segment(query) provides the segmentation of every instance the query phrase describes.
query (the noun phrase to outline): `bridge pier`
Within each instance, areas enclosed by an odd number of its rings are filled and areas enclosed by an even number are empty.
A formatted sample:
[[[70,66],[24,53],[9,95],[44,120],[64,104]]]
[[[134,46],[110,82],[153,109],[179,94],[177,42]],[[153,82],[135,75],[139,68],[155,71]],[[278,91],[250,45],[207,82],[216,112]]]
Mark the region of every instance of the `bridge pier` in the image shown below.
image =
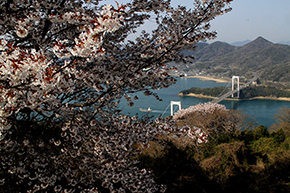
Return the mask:
[[[234,88],[235,83],[234,85],[235,82],[235,78],[237,81],[237,90],[236,88],[237,92],[237,98],[239,98],[240,91],[239,80],[239,76],[233,76],[232,79],[232,90],[233,92]],[[234,94],[232,94],[232,99],[234,96]]]
[[[212,103],[218,103],[228,97],[232,95],[233,98],[233,93],[238,92],[238,98],[239,96],[239,91],[244,88],[248,87],[250,84],[256,80],[257,80],[258,76],[256,73],[254,73],[255,77],[250,80],[250,81],[245,84],[241,86],[239,84],[239,76],[233,76],[232,79],[232,90],[228,92],[220,97],[212,101]],[[238,89],[234,90],[234,80],[237,79],[237,88]]]
[[[173,116],[173,105],[178,105],[179,107],[179,111],[181,108],[181,102],[179,101],[171,101],[170,106],[171,104],[171,116]]]

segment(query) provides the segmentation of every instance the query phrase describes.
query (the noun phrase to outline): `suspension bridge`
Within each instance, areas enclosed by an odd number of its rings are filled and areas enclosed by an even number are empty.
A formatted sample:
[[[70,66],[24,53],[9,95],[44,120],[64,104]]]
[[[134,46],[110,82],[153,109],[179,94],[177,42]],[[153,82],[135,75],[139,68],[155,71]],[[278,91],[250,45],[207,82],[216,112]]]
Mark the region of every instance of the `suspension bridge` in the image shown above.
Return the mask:
[[[254,78],[253,78],[248,82],[245,84],[241,86],[239,86],[239,82],[238,80],[238,85],[237,89],[234,89],[234,83],[233,85],[234,78],[238,78],[235,76],[233,76],[232,83],[232,90],[224,94],[210,102],[214,103],[218,103],[225,99],[226,98],[238,92],[238,94],[240,90],[247,87],[255,81],[257,80],[258,76],[256,73],[252,73],[254,74]],[[239,94],[238,95],[239,97]]]
[[[255,81],[257,80],[258,76],[256,73],[252,73],[254,74],[254,78],[253,78],[245,84],[244,83],[241,87],[239,84],[239,76],[233,76],[232,79],[232,90],[224,94],[221,94],[230,86],[226,86],[226,88],[221,93],[217,98],[210,102],[214,103],[218,103],[225,99],[226,98],[232,95],[232,98],[235,93],[238,93],[237,96],[239,99],[239,93],[242,89],[247,87]],[[173,107],[175,105],[177,105],[177,108],[178,106],[180,111],[181,107],[181,102],[179,101],[171,101],[170,103],[164,111],[162,115],[160,116],[163,116],[165,112],[166,112],[170,105],[171,107],[171,117],[176,110],[176,107],[174,110]],[[234,80],[237,79],[237,87],[238,88],[234,89]],[[142,111],[151,112],[151,109],[148,108],[148,110],[143,110],[139,109]]]

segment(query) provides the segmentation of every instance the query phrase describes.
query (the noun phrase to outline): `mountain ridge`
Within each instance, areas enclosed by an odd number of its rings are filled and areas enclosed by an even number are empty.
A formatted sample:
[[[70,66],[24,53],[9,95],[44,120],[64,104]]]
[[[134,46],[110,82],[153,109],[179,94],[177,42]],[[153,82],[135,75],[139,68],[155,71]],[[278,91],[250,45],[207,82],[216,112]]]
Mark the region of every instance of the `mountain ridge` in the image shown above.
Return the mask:
[[[254,40],[242,46],[236,46],[223,42],[214,42],[210,44],[197,44],[197,49],[189,54],[195,58],[192,64],[186,64],[186,69],[183,64],[178,64],[179,67],[189,74],[206,74],[221,77],[221,76],[230,78],[232,75],[244,76],[253,72],[260,74],[260,78],[267,80],[265,81],[290,82],[290,45],[276,44],[271,42],[260,36]]]
[[[242,46],[252,41],[248,39],[247,40],[241,41],[239,41],[231,43],[229,44],[232,45],[238,47]]]

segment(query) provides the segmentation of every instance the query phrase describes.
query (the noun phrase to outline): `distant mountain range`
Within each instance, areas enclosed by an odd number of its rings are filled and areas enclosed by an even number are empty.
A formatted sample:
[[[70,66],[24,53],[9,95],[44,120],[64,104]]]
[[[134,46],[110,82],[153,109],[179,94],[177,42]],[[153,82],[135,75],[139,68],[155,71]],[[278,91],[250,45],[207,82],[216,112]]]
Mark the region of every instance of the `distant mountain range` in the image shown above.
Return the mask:
[[[252,41],[247,40],[243,42],[237,42],[233,45],[223,42],[215,42],[210,44],[204,43],[198,43],[195,51],[185,50],[182,53],[186,55],[192,55],[195,59],[192,63],[178,64],[178,66],[185,72],[196,74],[205,74],[222,77],[230,77],[234,75],[241,76],[246,76],[252,72],[256,72],[264,80],[276,82],[290,82],[290,45],[272,43],[262,37],[259,37]]]
[[[239,41],[232,43],[231,44],[231,45],[236,46],[242,46],[251,42],[252,41],[248,39],[248,40],[243,41]]]
[[[248,40],[233,42],[234,43],[230,43],[230,45],[237,46],[242,46],[246,44],[251,42],[251,40],[247,39]],[[278,44],[281,44],[290,45],[290,41],[282,41],[278,42]]]
[[[280,44],[290,45],[290,41],[279,41],[281,42],[277,42]]]

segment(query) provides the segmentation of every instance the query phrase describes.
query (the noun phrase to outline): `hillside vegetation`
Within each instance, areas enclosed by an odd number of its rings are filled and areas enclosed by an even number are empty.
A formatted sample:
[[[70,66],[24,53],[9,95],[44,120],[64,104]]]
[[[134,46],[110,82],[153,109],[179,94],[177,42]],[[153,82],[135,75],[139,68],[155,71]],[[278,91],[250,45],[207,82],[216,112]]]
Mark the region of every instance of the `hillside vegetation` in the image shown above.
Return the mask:
[[[225,131],[210,134],[208,143],[198,145],[190,142],[190,140],[180,137],[169,137],[164,139],[168,146],[163,146],[152,143],[149,149],[140,156],[140,167],[144,167],[152,170],[156,182],[167,184],[167,192],[200,193],[208,192],[209,193],[219,192],[230,193],[271,193],[290,192],[290,184],[289,175],[290,165],[290,145],[289,124],[280,120],[277,124],[277,129],[271,132],[265,127],[261,125],[254,128],[242,122],[248,119],[240,112],[233,110],[227,112],[217,110],[204,114],[204,112],[192,112],[176,122],[179,126],[197,126],[201,128],[209,128],[213,131]],[[287,114],[280,114],[280,117],[289,118],[290,109]],[[221,129],[230,126],[234,130]],[[249,129],[239,130],[235,128],[247,128]],[[279,126],[283,123],[283,129]],[[286,111],[283,108],[282,112]]]
[[[290,93],[289,91],[285,91],[275,88],[277,87],[273,87],[267,86],[269,87],[261,86],[250,86],[245,88],[240,91],[240,99],[248,99],[256,97],[283,97],[290,98]],[[207,96],[218,97],[227,92],[232,88],[226,87],[221,86],[219,87],[204,88],[194,87],[186,90],[182,90],[180,93],[184,95],[191,94],[189,93],[206,95]]]
[[[195,51],[190,51],[186,50],[181,53],[188,55],[192,55],[195,59],[192,64],[188,63],[186,65],[181,63],[178,64],[178,68],[190,73],[200,73],[214,76],[229,77],[234,75],[241,76],[246,76],[252,72],[259,74],[261,79],[273,82],[290,82],[290,45],[275,44],[261,37],[259,37],[251,42],[242,46],[238,47],[222,42],[215,42],[211,44],[201,43],[196,45],[197,47]]]

